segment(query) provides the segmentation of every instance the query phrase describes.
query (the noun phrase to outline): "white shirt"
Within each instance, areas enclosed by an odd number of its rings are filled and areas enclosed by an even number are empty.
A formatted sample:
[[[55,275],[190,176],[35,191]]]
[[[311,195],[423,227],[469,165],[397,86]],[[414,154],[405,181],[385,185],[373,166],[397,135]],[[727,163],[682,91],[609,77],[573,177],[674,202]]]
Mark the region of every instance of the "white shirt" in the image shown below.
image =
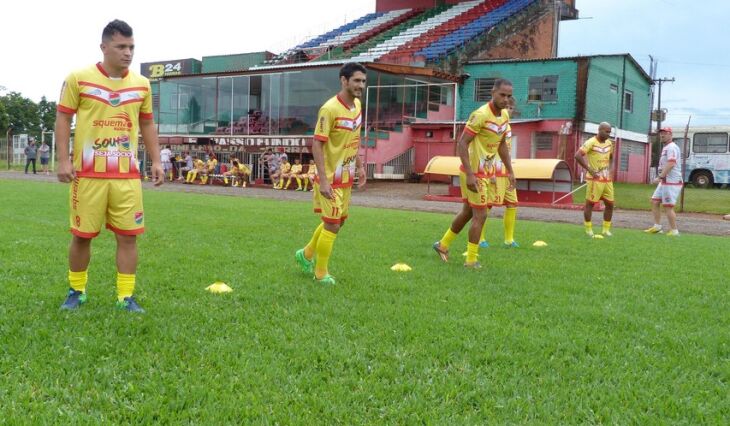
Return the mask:
[[[162,162],[167,163],[171,162],[172,151],[167,148],[165,148],[160,151],[160,157]]]

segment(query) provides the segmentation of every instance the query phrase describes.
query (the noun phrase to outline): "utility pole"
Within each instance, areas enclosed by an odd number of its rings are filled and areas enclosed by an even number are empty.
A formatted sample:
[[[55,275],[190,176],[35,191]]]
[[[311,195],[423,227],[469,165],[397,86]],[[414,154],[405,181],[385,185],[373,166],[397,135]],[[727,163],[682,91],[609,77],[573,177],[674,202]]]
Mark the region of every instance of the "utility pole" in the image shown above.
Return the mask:
[[[661,110],[661,96],[662,84],[665,82],[674,82],[676,78],[672,77],[673,78],[658,78],[651,81],[658,84],[658,102],[657,111],[662,111]],[[657,113],[657,134],[661,128],[662,119],[661,112]]]
[[[674,82],[676,78],[672,77],[673,78],[666,78],[652,79],[652,82],[658,84],[658,103],[656,112],[657,124],[657,129],[656,133],[658,138],[659,130],[661,129],[661,125],[664,117],[662,117],[663,113],[661,107],[661,102],[662,84],[665,82]],[[658,150],[655,152],[662,152],[659,148],[661,147],[657,146]],[[654,154],[654,150],[652,150],[652,158]],[[653,158],[649,159],[653,161]]]

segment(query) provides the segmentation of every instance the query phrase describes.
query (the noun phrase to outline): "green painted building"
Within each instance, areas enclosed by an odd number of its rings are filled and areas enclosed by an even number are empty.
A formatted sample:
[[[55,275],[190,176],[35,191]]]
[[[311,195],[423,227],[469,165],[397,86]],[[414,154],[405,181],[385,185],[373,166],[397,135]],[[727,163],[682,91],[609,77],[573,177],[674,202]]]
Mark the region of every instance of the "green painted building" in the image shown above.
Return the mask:
[[[651,79],[630,54],[618,54],[544,59],[479,61],[468,63],[464,69],[467,78],[460,87],[459,118],[465,121],[471,112],[491,99],[491,90],[496,79],[505,78],[513,82],[513,95],[516,101],[513,130],[517,140],[515,155],[519,158],[561,158],[574,165],[572,158],[574,152],[582,142],[596,134],[599,122],[607,121],[614,127],[613,137],[616,141],[616,168],[618,181],[643,182],[648,174],[648,162],[650,151],[647,134],[650,126],[651,92]]]

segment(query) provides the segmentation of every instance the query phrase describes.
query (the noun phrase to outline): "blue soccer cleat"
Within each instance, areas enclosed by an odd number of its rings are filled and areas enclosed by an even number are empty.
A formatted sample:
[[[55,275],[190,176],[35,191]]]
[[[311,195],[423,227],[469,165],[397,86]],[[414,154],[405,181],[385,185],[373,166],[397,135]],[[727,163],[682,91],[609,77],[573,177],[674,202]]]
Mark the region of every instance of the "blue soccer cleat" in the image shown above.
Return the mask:
[[[60,309],[65,310],[74,310],[87,301],[87,297],[86,293],[70,288],[65,302],[61,305]]]
[[[140,313],[144,313],[145,311],[136,301],[133,296],[124,298],[122,301],[118,301],[116,305],[118,309],[123,310],[130,312]]]
[[[506,248],[519,248],[519,244],[515,241],[510,242],[512,243],[504,243],[503,247]]]
[[[482,248],[487,248],[489,247],[489,243],[485,240],[479,242],[479,247]]]

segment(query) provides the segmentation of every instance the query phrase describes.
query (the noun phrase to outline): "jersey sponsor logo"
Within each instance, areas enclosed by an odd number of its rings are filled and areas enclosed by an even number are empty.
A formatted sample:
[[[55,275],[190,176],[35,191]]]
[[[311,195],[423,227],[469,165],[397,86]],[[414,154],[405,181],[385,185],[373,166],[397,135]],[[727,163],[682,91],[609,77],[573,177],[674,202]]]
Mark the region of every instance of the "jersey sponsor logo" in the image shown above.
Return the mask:
[[[325,117],[320,117],[318,126],[319,128],[318,132],[320,133],[324,133],[325,129]]]
[[[93,148],[96,152],[109,148],[116,148],[120,147],[128,152],[130,149],[130,139],[128,135],[121,135],[123,136],[104,138],[97,138],[93,144]],[[97,153],[97,156],[104,156],[103,154]],[[108,155],[111,156],[117,156],[115,155]],[[122,156],[127,156],[125,155],[119,155]]]
[[[116,131],[128,132],[133,128],[133,124],[129,116],[126,112],[122,112],[124,113],[117,114],[105,119],[97,120],[92,121],[92,127],[108,128],[112,128]]]

